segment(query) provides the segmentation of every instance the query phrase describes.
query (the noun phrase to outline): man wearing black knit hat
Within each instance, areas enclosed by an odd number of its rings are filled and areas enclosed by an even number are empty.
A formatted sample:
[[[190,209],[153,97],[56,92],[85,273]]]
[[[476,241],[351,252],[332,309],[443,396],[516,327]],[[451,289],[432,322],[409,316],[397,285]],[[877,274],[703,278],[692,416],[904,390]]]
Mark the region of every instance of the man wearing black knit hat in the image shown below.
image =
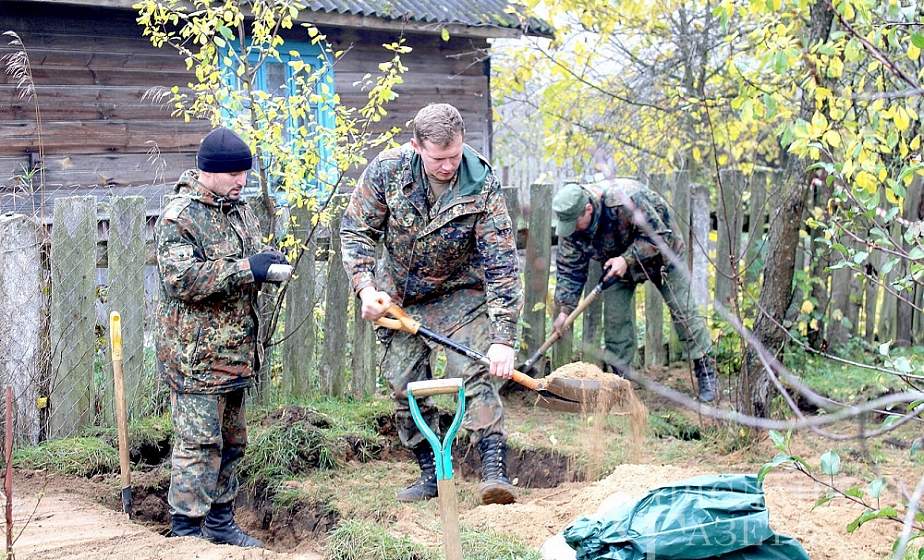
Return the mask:
[[[216,128],[203,139],[197,154],[197,169],[184,172],[155,227],[157,261],[162,293],[157,334],[157,353],[164,366],[165,380],[171,389],[171,407],[175,436],[169,494],[172,535],[208,538],[212,542],[259,548],[262,543],[243,532],[233,519],[233,503],[238,487],[236,468],[243,457],[247,440],[244,410],[244,391],[250,387],[264,355],[256,300],[262,284],[273,281],[267,276],[270,265],[287,263],[283,255],[262,243],[258,219],[240,195],[252,164],[252,154],[246,143],[230,129]]]

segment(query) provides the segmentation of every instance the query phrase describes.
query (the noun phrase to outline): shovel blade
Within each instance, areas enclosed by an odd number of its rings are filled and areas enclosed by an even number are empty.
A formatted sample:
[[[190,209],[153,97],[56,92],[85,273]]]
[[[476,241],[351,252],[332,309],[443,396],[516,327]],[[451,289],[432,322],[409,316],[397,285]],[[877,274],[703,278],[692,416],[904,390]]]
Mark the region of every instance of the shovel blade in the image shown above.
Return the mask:
[[[600,381],[588,379],[581,379],[565,378],[559,378],[549,379],[545,388],[548,392],[561,399],[581,403],[587,403],[594,404],[601,389],[601,385]]]
[[[121,488],[121,494],[122,506],[123,512],[127,514],[130,519],[133,518],[133,490],[131,486]]]

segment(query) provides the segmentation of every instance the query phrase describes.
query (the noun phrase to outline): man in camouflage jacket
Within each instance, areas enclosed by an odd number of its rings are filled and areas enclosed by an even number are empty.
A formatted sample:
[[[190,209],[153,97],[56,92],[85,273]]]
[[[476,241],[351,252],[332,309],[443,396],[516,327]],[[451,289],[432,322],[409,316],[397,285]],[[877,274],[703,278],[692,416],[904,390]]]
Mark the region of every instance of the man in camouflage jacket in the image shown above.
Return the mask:
[[[464,127],[457,109],[445,103],[425,106],[415,117],[412,143],[382,152],[369,164],[350,200],[341,225],[343,264],[362,303],[362,316],[371,321],[381,317],[394,301],[429,327],[489,356],[490,368],[449,352],[447,359],[446,377],[463,376],[468,404],[463,424],[482,453],[482,483],[478,490],[483,503],[511,503],[515,498],[506,471],[506,438],[503,423],[503,408],[498,392],[499,383],[512,375],[517,321],[522,303],[514,229],[499,184],[488,163],[464,142]],[[413,423],[405,390],[409,382],[431,378],[431,348],[421,337],[379,329],[385,345],[381,368],[395,395],[399,434],[403,444],[413,449],[421,469],[421,478],[397,495],[400,501],[417,501],[436,496],[435,469],[431,449]],[[430,397],[420,401],[420,409],[429,426],[438,433],[437,412]],[[376,264],[375,247],[381,240],[385,253]]]
[[[695,304],[690,297],[690,281],[662,251],[669,250],[682,262],[684,251],[683,238],[675,234],[666,200],[636,180],[616,179],[596,186],[566,185],[553,198],[553,208],[558,218],[557,282],[554,300],[560,311],[554,323],[555,330],[560,330],[568,314],[576,307],[587,279],[590,258],[605,264],[605,279],[614,278],[615,282],[605,293],[605,339],[608,364],[617,369],[633,365],[636,348],[633,298],[636,285],[652,280],[668,306],[679,338],[693,364],[698,381],[700,399],[708,403],[716,398],[716,374],[711,352],[711,341],[703,319],[696,312]]]
[[[282,254],[271,250],[262,243],[259,223],[248,205],[240,197],[252,159],[248,146],[230,130],[219,127],[204,138],[197,155],[198,170],[185,171],[175,187],[176,194],[169,199],[155,228],[156,251],[162,291],[156,349],[165,369],[165,380],[171,390],[171,408],[175,434],[169,494],[172,535],[205,537],[214,542],[250,547],[263,545],[243,532],[233,520],[233,503],[237,490],[236,467],[243,457],[247,439],[244,411],[244,391],[251,386],[263,354],[256,300],[262,282],[266,282],[269,265],[286,262]]]

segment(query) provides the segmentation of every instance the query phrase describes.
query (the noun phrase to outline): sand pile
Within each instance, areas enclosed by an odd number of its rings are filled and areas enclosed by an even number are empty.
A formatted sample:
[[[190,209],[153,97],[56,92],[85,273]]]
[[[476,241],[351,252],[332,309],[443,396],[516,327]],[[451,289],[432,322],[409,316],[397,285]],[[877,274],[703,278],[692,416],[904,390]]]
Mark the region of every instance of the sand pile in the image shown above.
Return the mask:
[[[672,484],[697,476],[717,472],[695,467],[649,464],[626,464],[618,467],[607,477],[591,485],[573,483],[549,490],[543,495],[527,501],[504,506],[494,505],[477,507],[462,514],[462,524],[469,529],[497,530],[516,535],[525,543],[539,548],[546,539],[561,531],[580,515],[594,515],[605,501],[604,509],[608,510],[617,505],[614,499],[634,502],[656,487]],[[861,509],[845,500],[836,500],[822,507],[814,508],[815,500],[824,492],[801,474],[791,471],[770,473],[765,483],[765,487],[771,527],[776,532],[793,537],[800,541],[813,560],[829,560],[887,558],[892,540],[900,528],[897,524],[874,522],[849,535],[846,530],[847,524],[861,513]]]

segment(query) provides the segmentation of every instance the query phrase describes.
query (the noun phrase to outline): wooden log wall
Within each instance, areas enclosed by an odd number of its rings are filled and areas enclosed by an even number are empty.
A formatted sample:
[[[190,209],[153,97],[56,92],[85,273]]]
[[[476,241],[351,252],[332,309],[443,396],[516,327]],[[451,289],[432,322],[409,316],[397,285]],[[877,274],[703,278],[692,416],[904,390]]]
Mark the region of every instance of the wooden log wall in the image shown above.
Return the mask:
[[[80,7],[55,4],[53,13],[38,3],[6,2],[0,14],[0,28],[20,34],[32,64],[39,121],[31,98],[23,98],[11,77],[0,73],[0,212],[15,211],[38,216],[42,201],[49,209],[58,197],[84,194],[145,196],[149,214],[158,215],[164,196],[183,170],[195,167],[195,151],[210,125],[203,121],[186,122],[170,117],[170,108],[153,104],[144,94],[153,87],[185,86],[193,77],[182,58],[170,48],[156,49],[142,35],[132,10]],[[490,157],[491,147],[491,120],[489,63],[480,59],[480,52],[488,47],[487,40],[453,36],[447,43],[437,35],[405,34],[406,44],[415,49],[402,58],[408,69],[386,116],[377,125],[381,131],[395,126],[403,130],[418,109],[430,102],[451,102],[459,108],[466,122],[468,143]],[[392,58],[381,44],[398,40],[398,34],[326,27],[320,22],[321,31],[327,35],[333,49],[347,51],[334,68],[335,88],[345,106],[358,108],[366,103],[368,87],[362,84],[364,75],[378,73],[378,64]],[[23,185],[21,177],[44,165],[44,194],[39,194],[38,175]],[[287,40],[306,41],[306,36],[294,31],[286,35]],[[361,169],[348,174],[355,178]]]

